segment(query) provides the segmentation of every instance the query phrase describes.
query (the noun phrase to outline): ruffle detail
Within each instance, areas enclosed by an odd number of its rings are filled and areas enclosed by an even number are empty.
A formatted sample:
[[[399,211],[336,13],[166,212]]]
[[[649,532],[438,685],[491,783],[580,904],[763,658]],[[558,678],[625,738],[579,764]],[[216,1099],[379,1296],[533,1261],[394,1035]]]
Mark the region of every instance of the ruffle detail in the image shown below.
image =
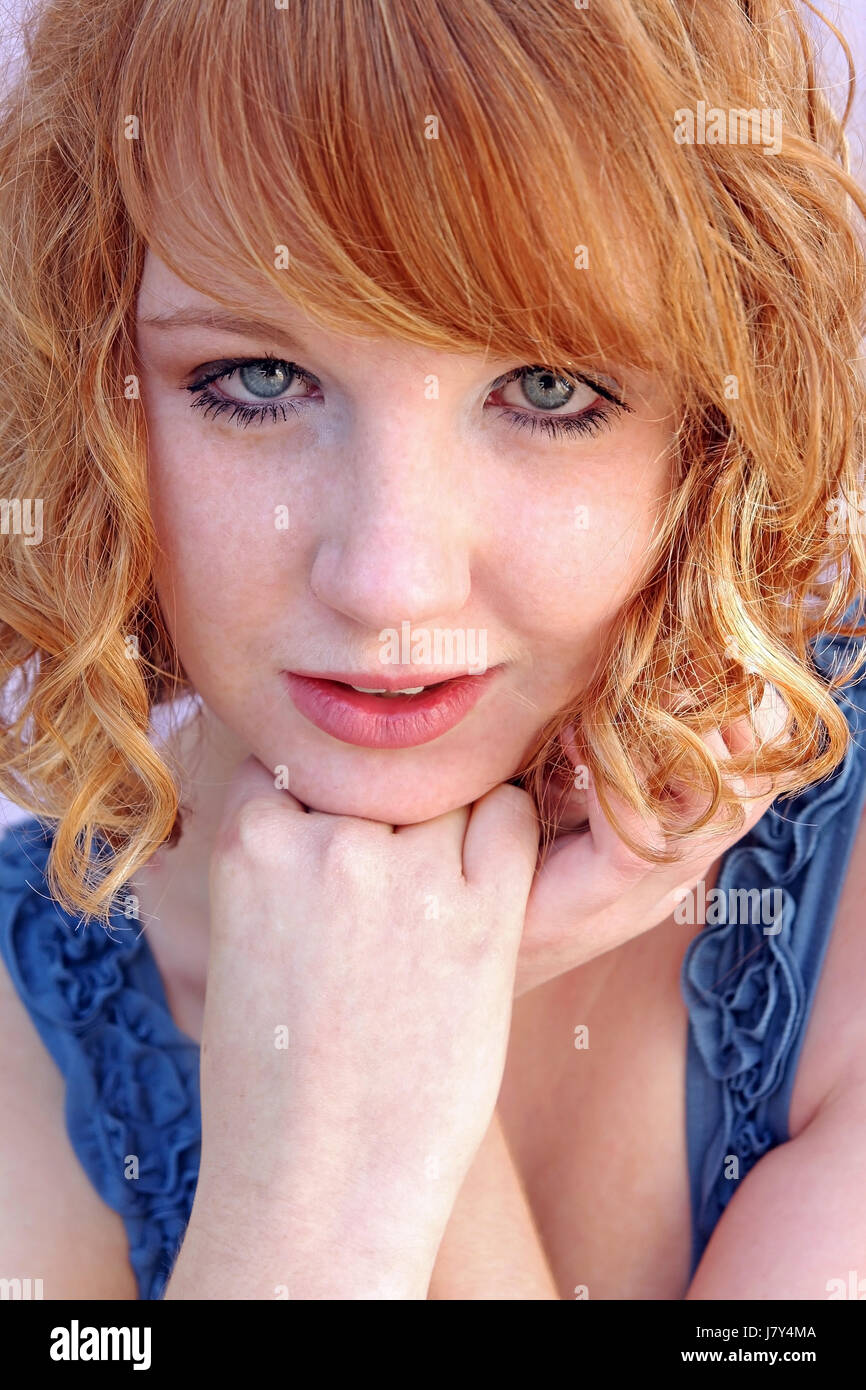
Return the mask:
[[[114,914],[110,932],[95,923],[77,925],[51,897],[44,875],[53,832],[33,819],[13,825],[0,839],[0,950],[20,997],[66,1081],[66,1124],[74,1151],[100,1197],[124,1219],[140,1299],[156,1300],[162,1295],[189,1220],[198,1179],[201,1137],[198,1046],[180,1031],[171,1016],[158,970],[140,926]],[[808,868],[827,828],[862,792],[866,716],[860,678],[853,702],[836,694],[852,728],[852,744],[833,776],[790,799],[780,799],[725,856],[716,887],[764,890],[769,883],[782,889],[782,930],[765,934],[762,922],[727,922],[724,892],[720,922],[703,927],[684,953],[680,987],[690,1014],[690,1042],[721,1098],[697,1164],[691,1164],[694,1233],[698,1247],[705,1245],[738,1183],[725,1175],[726,1156],[737,1156],[739,1181],[768,1150],[786,1138],[774,1109],[802,1030],[812,979],[805,979],[797,949],[798,903]],[[815,646],[816,661],[824,670],[847,639],[824,637]],[[138,1164],[137,1177],[129,1176],[133,1156]]]
[[[787,1138],[787,1114],[780,1120],[776,1103],[807,1016],[811,979],[804,978],[797,934],[800,891],[822,834],[862,793],[864,775],[862,678],[835,695],[851,727],[852,738],[844,759],[832,776],[787,799],[781,797],[724,857],[716,888],[722,890],[718,923],[705,925],[684,952],[680,988],[689,1011],[692,1041],[709,1076],[718,1084],[721,1096],[721,1121],[705,1149],[696,1190],[695,1233],[703,1248],[740,1180],[768,1150]],[[767,921],[727,921],[731,889],[766,890],[769,884],[781,891],[781,928],[766,933]],[[844,648],[850,639],[821,637],[812,649],[817,666],[827,673],[837,648]],[[728,1165],[732,1156],[738,1160],[735,1174]]]
[[[95,922],[77,926],[51,897],[44,877],[52,836],[36,819],[13,825],[0,840],[0,948],[20,996],[66,1081],[66,1122],[72,1146],[99,1195],[125,1222],[140,1299],[160,1299],[188,1222],[198,1178],[201,1135],[198,1045],[179,1030],[170,1014],[157,968],[137,922],[112,914],[110,932]]]

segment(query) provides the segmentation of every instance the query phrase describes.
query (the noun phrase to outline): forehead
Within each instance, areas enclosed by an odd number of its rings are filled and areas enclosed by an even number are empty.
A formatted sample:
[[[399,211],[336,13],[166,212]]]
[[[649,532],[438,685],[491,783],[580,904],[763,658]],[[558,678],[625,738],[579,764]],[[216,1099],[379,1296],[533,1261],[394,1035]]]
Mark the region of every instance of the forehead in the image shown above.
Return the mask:
[[[190,142],[173,142],[149,182],[146,213],[138,229],[146,249],[140,301],[211,302],[269,320],[277,309],[280,323],[305,323],[338,337],[421,345],[455,355],[516,356],[586,368],[614,355],[651,371],[664,360],[659,281],[652,246],[635,208],[619,195],[590,141],[583,153],[584,174],[590,169],[594,205],[550,235],[537,226],[532,237],[529,218],[504,227],[496,220],[477,221],[471,258],[468,245],[445,255],[455,237],[466,240],[452,210],[421,199],[412,219],[390,206],[387,186],[367,195],[372,221],[381,216],[375,236],[362,220],[350,227],[337,207],[326,206],[307,221],[298,214],[302,201],[242,184],[221,197],[211,166],[201,162]],[[285,252],[286,264],[275,265],[274,251]],[[589,249],[588,266],[580,258]]]
[[[226,308],[209,291],[224,288],[231,280],[218,274],[213,287],[206,278],[207,291],[171,269],[152,248],[147,248],[137,302],[138,332],[162,335],[149,320],[180,321],[180,326],[164,334],[184,341],[184,324],[200,343],[208,325],[223,332],[257,339],[261,349],[269,342],[302,365],[338,361],[342,372],[364,372],[365,367],[378,373],[387,365],[426,373],[447,365],[451,375],[465,364],[466,373],[473,373],[491,364],[502,369],[538,361],[531,351],[522,362],[507,354],[497,357],[492,351],[473,348],[443,350],[384,334],[333,331],[275,292],[270,284],[248,276],[249,293],[239,305],[237,277]],[[676,406],[676,394],[663,376],[611,361],[602,364],[627,395],[635,413],[658,424],[671,423]]]
[[[137,234],[190,289],[236,310],[279,308],[280,321],[314,323],[339,337],[384,338],[437,351],[552,363],[574,371],[604,370],[605,361],[675,377],[679,388],[706,371],[707,351],[700,296],[682,312],[690,280],[703,292],[705,279],[689,269],[694,248],[682,231],[680,188],[693,182],[660,107],[647,108],[644,65],[648,36],[615,5],[584,14],[565,3],[484,5],[484,16],[456,0],[440,0],[422,25],[381,3],[305,5],[303,41],[279,10],[257,7],[255,61],[249,62],[248,6],[228,5],[215,29],[179,2],[165,8],[165,43],[154,43],[150,25],[124,66],[129,111],[136,111],[145,139],[118,141],[121,193]],[[290,249],[290,265],[275,266],[277,246]],[[435,132],[421,127],[424,111],[437,113]],[[660,44],[659,58],[672,59],[669,42]]]
[[[239,295],[240,280],[236,278],[226,305],[210,291],[219,295],[226,281],[218,275],[214,286],[203,289],[174,272],[151,247],[147,249],[137,298],[136,317],[139,333],[182,337],[196,335],[198,341],[207,330],[258,340],[261,347],[270,341],[295,355],[338,356],[346,366],[355,355],[362,362],[365,355],[375,352],[379,365],[386,360],[410,362],[422,369],[439,359],[475,356],[473,352],[442,351],[393,336],[344,330],[336,331],[318,322],[300,307],[275,292],[272,286],[248,276],[249,292]]]

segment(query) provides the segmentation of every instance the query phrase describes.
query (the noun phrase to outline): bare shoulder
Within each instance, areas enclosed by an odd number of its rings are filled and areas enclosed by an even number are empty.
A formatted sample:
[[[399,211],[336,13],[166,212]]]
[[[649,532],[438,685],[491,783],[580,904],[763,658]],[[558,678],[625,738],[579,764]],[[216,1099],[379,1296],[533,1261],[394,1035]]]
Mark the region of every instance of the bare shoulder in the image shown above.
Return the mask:
[[[846,1092],[862,1095],[866,1087],[866,880],[866,812],[864,808],[852,848],[806,1032],[791,1099],[790,1130],[793,1138],[809,1124],[823,1106]]]
[[[0,958],[0,1111],[5,1119],[0,1131],[0,1279],[41,1279],[43,1299],[138,1299],[137,1286],[129,1261],[126,1234],[121,1218],[103,1202],[89,1181],[69,1142],[64,1119],[65,1090],[62,1076],[43,1043],[17,993],[4,962]]]

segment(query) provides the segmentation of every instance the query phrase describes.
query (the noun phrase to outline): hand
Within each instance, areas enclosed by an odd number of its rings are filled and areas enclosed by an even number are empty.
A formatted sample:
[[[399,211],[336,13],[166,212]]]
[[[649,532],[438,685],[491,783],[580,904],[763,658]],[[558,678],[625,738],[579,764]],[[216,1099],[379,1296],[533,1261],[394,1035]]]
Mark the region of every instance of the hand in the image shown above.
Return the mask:
[[[683,857],[666,867],[656,867],[630,851],[604,814],[593,788],[571,793],[560,832],[536,876],[529,897],[515,980],[515,997],[627,941],[664,921],[691,888],[704,878],[717,859],[748,832],[769,807],[778,793],[750,778],[733,779],[746,816],[740,829],[720,836],[718,820],[695,833]],[[756,732],[744,718],[707,735],[704,741],[719,761],[755,745]],[[656,819],[645,822],[618,797],[610,796],[618,824],[636,838],[646,840],[656,848],[663,848],[666,840]],[[775,736],[784,725],[786,712],[778,692],[768,685],[756,715],[757,734],[765,740]],[[700,809],[697,799],[684,788],[669,794],[682,808]],[[588,820],[588,830],[581,832],[573,828]]]
[[[477,802],[418,825],[397,828],[370,820],[309,812],[251,756],[241,765],[227,796],[210,863],[211,931],[201,1055],[202,1119],[201,1199],[240,1220],[252,1205],[262,1231],[274,1226],[290,1230],[294,1248],[321,1251],[333,1260],[352,1243],[377,1250],[425,1242],[432,1226],[431,1264],[463,1179],[491,1121],[504,1068],[518,946],[538,850],[538,825],[531,797],[514,786],[497,787]]]

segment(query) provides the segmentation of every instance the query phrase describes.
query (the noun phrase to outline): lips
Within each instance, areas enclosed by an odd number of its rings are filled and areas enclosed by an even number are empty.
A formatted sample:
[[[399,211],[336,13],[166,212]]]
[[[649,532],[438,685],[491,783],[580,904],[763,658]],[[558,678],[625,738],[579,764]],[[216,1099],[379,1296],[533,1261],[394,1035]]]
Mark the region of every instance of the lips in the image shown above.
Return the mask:
[[[292,699],[297,709],[317,727],[341,741],[358,746],[376,748],[400,748],[418,746],[436,739],[458,725],[478,703],[501,671],[502,667],[490,667],[481,675],[462,674],[443,680],[440,673],[431,681],[425,681],[421,672],[388,676],[378,673],[375,679],[361,673],[341,673],[328,678],[292,672],[283,672]],[[423,684],[425,688],[418,694],[373,694],[353,689],[354,685],[397,691]]]

